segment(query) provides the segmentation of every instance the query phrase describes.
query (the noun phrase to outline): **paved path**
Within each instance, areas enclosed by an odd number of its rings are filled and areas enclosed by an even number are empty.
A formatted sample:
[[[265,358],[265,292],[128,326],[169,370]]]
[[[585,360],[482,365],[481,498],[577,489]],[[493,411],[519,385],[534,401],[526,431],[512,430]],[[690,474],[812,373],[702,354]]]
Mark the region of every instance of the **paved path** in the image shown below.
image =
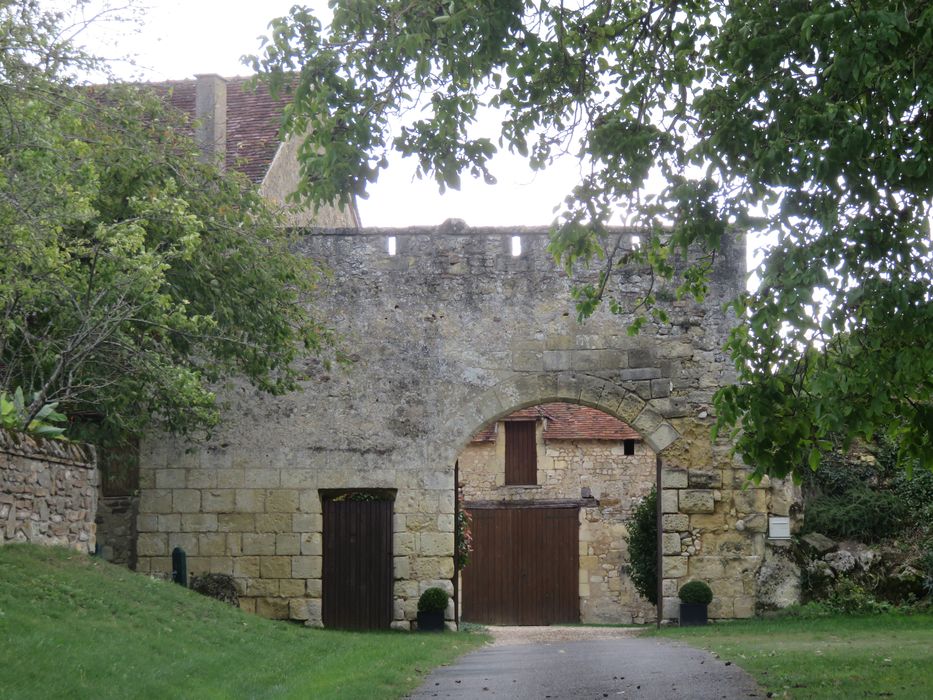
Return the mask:
[[[519,700],[629,698],[652,700],[714,700],[765,697],[751,677],[734,665],[727,665],[710,654],[676,642],[635,636],[637,631],[615,628],[493,628],[489,629],[495,638],[493,644],[465,656],[454,664],[434,670],[410,697],[419,700],[434,698],[482,699],[495,697]]]

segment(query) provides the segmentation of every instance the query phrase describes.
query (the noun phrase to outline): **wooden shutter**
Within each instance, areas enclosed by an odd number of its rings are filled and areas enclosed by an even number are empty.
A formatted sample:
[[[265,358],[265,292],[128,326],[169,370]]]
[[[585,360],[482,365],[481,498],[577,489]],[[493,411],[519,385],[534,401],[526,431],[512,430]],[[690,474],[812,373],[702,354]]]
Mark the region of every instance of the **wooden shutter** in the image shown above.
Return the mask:
[[[536,421],[505,421],[505,485],[533,485],[537,483],[536,442]]]

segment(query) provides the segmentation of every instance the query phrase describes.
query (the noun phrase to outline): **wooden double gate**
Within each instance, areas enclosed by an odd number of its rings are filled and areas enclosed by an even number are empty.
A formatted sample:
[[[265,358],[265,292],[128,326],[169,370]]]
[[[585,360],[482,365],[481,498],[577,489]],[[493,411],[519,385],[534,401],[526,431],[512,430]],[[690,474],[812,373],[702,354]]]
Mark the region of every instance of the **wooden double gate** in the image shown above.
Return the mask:
[[[462,616],[465,621],[490,624],[541,625],[579,622],[579,512],[577,507],[522,507],[471,508],[474,550],[470,562],[462,572],[463,601]]]

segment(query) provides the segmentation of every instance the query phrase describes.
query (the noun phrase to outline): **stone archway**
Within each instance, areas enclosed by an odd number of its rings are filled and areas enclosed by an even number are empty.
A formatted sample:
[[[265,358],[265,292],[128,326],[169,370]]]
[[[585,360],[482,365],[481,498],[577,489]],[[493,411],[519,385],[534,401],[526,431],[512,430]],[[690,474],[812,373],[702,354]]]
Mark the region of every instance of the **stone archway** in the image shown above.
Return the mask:
[[[484,426],[460,453],[457,460],[458,513],[466,510],[471,533],[472,551],[467,566],[460,571],[458,592],[462,620],[477,623],[535,625],[574,622],[597,624],[641,623],[656,619],[656,607],[638,593],[630,577],[626,528],[635,508],[657,485],[656,455],[640,434],[618,417],[578,402],[548,401],[512,412]]]

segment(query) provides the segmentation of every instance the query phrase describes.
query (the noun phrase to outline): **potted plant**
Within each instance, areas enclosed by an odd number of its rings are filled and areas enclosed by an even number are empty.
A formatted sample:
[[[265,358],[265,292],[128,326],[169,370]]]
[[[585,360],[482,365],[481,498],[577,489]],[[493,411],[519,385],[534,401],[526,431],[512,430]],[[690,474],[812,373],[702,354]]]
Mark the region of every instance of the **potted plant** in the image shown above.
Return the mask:
[[[419,598],[417,621],[419,631],[444,631],[445,612],[449,601],[449,594],[440,587],[431,587],[424,591]]]
[[[680,608],[679,622],[681,626],[694,626],[707,624],[708,618],[708,606],[713,597],[712,591],[705,581],[695,580],[687,583],[679,589]]]

